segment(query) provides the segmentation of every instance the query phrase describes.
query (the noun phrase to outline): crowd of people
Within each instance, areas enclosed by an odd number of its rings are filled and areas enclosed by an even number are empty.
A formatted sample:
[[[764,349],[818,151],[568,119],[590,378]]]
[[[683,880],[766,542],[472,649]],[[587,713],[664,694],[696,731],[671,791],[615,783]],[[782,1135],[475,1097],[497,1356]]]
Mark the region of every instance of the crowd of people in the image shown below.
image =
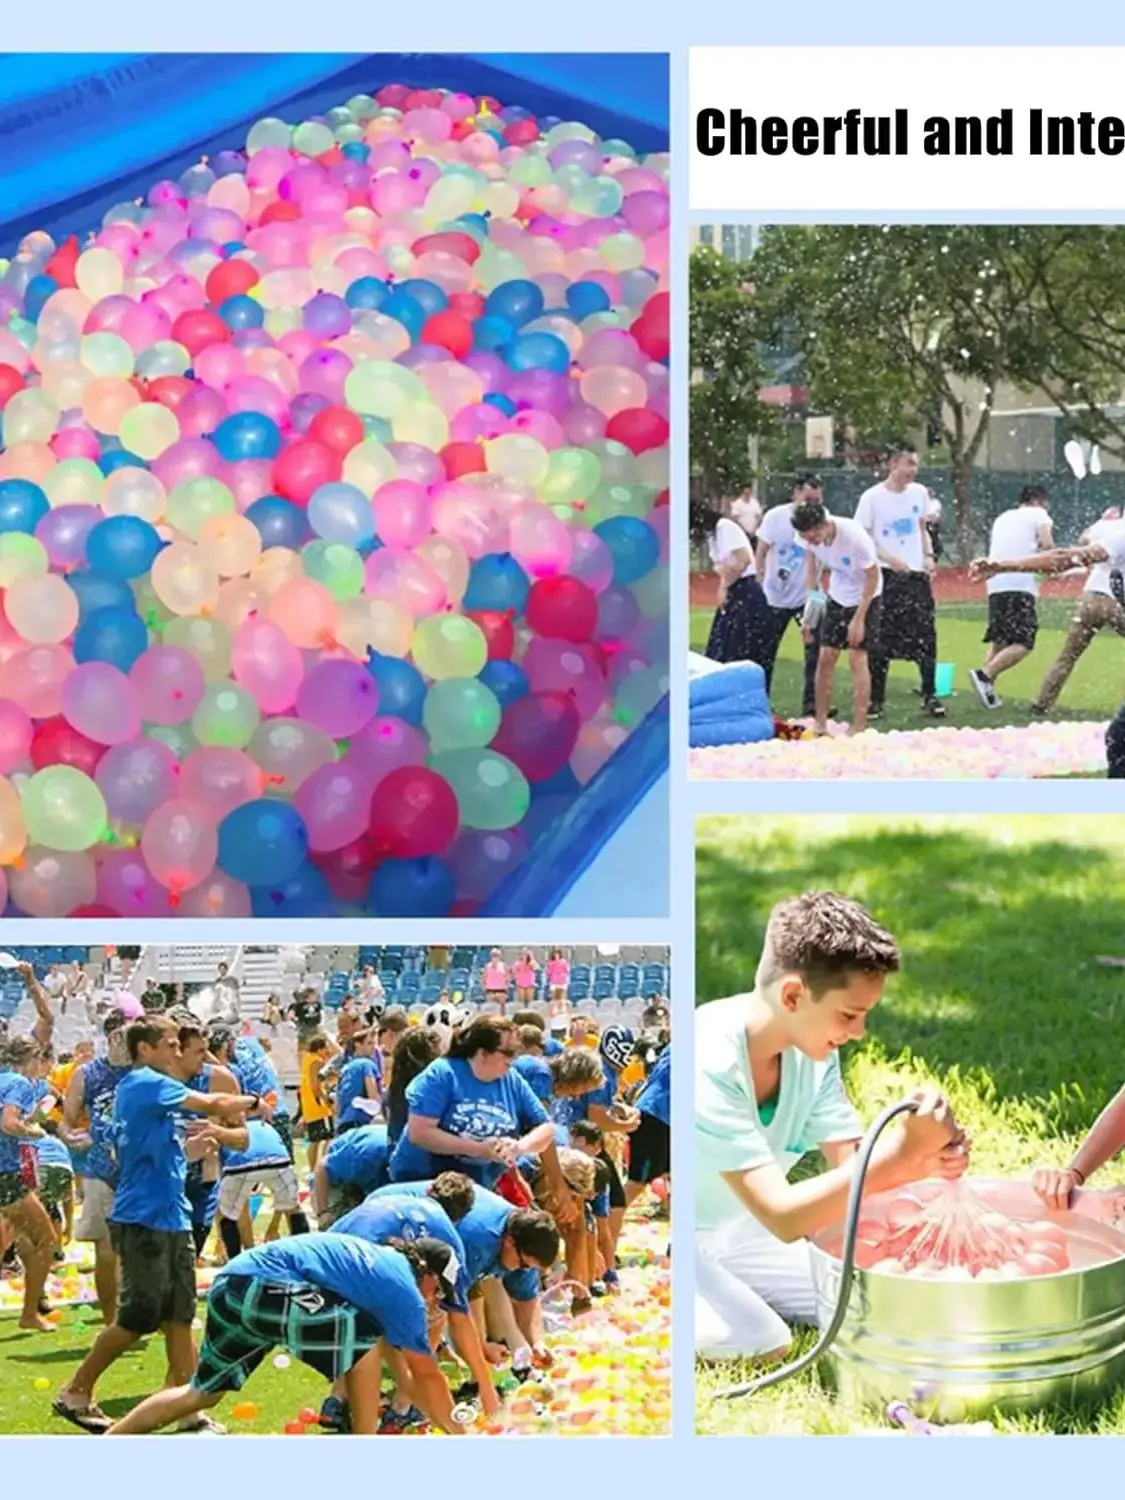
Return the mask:
[[[465,1431],[458,1402],[471,1401],[490,1418],[501,1410],[493,1371],[509,1363],[518,1375],[548,1363],[541,1298],[564,1292],[576,1317],[617,1287],[617,1244],[626,1207],[669,1173],[670,1041],[668,1007],[650,1003],[639,1032],[576,1015],[487,1006],[471,1016],[444,997],[418,1024],[360,977],[339,1007],[331,1036],[316,992],[299,992],[289,1009],[298,1033],[300,1080],[294,1112],[270,1055],[269,1022],[252,1027],[221,1014],[204,1019],[178,1002],[97,1011],[101,1044],[55,1058],[53,1001],[28,965],[19,971],[34,1004],[35,1025],[0,1048],[0,1231],[8,1268],[25,1278],[20,1327],[45,1333],[57,1327],[45,1296],[48,1274],[70,1235],[93,1246],[95,1287],[103,1325],[90,1351],[52,1398],[56,1416],[92,1434],[220,1430],[210,1412],[279,1345],[328,1381],[319,1422],[333,1432]],[[97,1403],[103,1374],[142,1338],[164,1337],[168,1366],[164,1387],[112,1422]],[[200,1271],[210,1243],[218,1269],[207,1292],[201,1345],[193,1337]],[[268,1191],[273,1215],[258,1245],[250,1200]],[[467,1376],[452,1390],[440,1359],[452,1348]]]
[[[946,707],[937,691],[937,633],[933,579],[941,553],[941,501],[918,480],[918,454],[910,444],[896,444],[887,453],[885,478],[862,493],[853,517],[834,516],[825,506],[821,481],[812,472],[796,474],[789,501],[766,511],[745,491],[725,515],[698,501],[692,507],[692,536],[707,547],[720,592],[705,655],[718,662],[753,661],[762,667],[769,691],[779,647],[791,623],[801,631],[804,643],[802,711],[820,735],[828,732],[834,675],[840,652],[847,652],[853,692],[851,734],[883,718],[890,663],[905,660],[918,666],[921,712],[932,719],[946,718]],[[1099,631],[1108,629],[1125,636],[1125,522],[1115,507],[1081,535],[1075,548],[1056,549],[1046,489],[1034,484],[1023,487],[1017,504],[1001,513],[992,524],[988,556],[973,563],[970,578],[987,580],[987,656],[969,677],[984,708],[1001,708],[995,682],[1034,650],[1038,631],[1038,575],[1089,569],[1063,648],[1048,670],[1031,708],[1033,715],[1050,715],[1074,666]],[[1125,714],[1119,731],[1121,774],[1125,774]]]

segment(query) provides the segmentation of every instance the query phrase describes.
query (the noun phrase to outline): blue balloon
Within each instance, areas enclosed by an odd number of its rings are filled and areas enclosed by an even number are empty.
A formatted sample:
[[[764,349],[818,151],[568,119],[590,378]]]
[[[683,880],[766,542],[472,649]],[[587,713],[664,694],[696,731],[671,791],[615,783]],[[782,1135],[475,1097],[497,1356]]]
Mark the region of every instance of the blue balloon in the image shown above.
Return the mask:
[[[0,532],[19,532],[34,533],[36,526],[50,508],[45,493],[37,483],[21,478],[0,479]]]
[[[251,886],[282,884],[294,875],[305,859],[308,851],[308,834],[303,820],[293,807],[280,801],[261,799],[240,805],[228,814],[219,825],[217,866],[228,875]]]
[[[427,686],[422,676],[412,664],[402,659],[376,652],[369,648],[367,655],[367,667],[378,686],[378,715],[397,717],[413,725],[421,725]]]
[[[77,663],[96,661],[108,662],[126,674],[140,655],[148,648],[149,638],[146,625],[133,609],[117,605],[95,610],[81,622],[74,636],[73,655]]]
[[[506,416],[514,416],[518,409],[516,403],[508,396],[500,392],[489,392],[482,397],[482,404],[488,404],[493,406]]]
[[[521,566],[509,553],[487,554],[472,563],[467,587],[462,603],[463,611],[492,610],[503,612],[511,609],[517,614],[522,613],[530,590],[530,581]]]
[[[528,679],[522,668],[516,663],[506,659],[495,659],[488,662],[478,675],[478,679],[494,694],[500,703],[502,709],[526,695],[530,690]]]
[[[282,444],[281,433],[276,423],[265,414],[253,411],[239,411],[225,418],[215,430],[212,440],[221,457],[229,462],[247,459],[272,459],[280,452]]]
[[[123,448],[115,448],[102,453],[97,461],[103,475],[108,476],[120,469],[130,467],[145,469],[149,467],[148,463],[135,454]]]
[[[493,289],[486,300],[484,310],[485,316],[503,318],[518,327],[538,317],[542,312],[544,305],[543,292],[535,282],[523,279],[517,279],[502,283]]]
[[[412,278],[398,284],[398,291],[413,298],[423,309],[427,317],[447,309],[450,301],[442,288],[432,281],[419,278]]]
[[[474,350],[478,352],[494,352],[507,346],[515,336],[516,330],[515,324],[506,318],[495,316],[483,316],[473,321],[472,328]]]
[[[38,274],[30,279],[25,290],[24,311],[27,320],[33,323],[37,321],[44,306],[59,288],[54,278],[45,274]]]
[[[123,577],[111,576],[83,569],[67,574],[67,582],[78,599],[80,623],[96,612],[115,608],[135,612],[135,600],[132,589]]]
[[[345,482],[334,481],[320,486],[311,496],[307,508],[308,521],[317,536],[331,542],[338,542],[356,548],[371,542],[375,536],[372,503],[359,488]]]
[[[380,310],[390,295],[390,288],[386,282],[379,278],[367,276],[359,278],[351,283],[344,294],[344,300],[352,310]]]
[[[571,284],[566,290],[566,301],[569,308],[580,320],[594,314],[609,310],[612,305],[610,298],[604,287],[597,282],[583,280]]]
[[[246,248],[243,242],[232,241],[226,243],[220,247],[220,255],[224,260],[229,259]],[[225,174],[216,173],[217,176]]]
[[[655,531],[644,521],[634,517],[620,516],[605,521],[594,527],[594,531],[609,549],[613,557],[614,572],[613,583],[626,585],[635,582],[650,572],[659,561],[660,541]]]
[[[455,901],[455,884],[451,872],[439,859],[429,856],[411,859],[387,859],[373,872],[369,888],[369,904],[373,915],[389,917],[441,917],[449,914]]]
[[[566,344],[554,334],[540,331],[517,336],[502,353],[510,368],[517,371],[545,369],[558,373],[566,373],[570,366],[570,352]]]
[[[393,429],[391,423],[384,418],[371,414],[364,414],[361,419],[365,430],[365,435],[380,443],[385,444],[393,441]]]
[[[274,495],[267,495],[257,500],[246,509],[245,515],[259,531],[264,549],[280,546],[295,551],[308,540],[312,534],[306,511],[281,497]]]
[[[128,579],[140,577],[148,573],[155,558],[164,545],[155,527],[137,516],[121,515],[107,518],[95,525],[86,538],[86,558],[91,569],[108,576]]]
[[[381,313],[398,321],[406,329],[413,343],[417,340],[426,321],[427,315],[421,303],[413,297],[396,287],[390,293],[379,309]]]
[[[265,324],[265,307],[249,295],[239,294],[225,300],[217,309],[219,317],[233,330],[259,329]]]
[[[371,148],[364,142],[348,142],[341,147],[341,154],[349,159],[364,162],[369,158]]]
[[[259,918],[329,917],[336,915],[331,891],[321,871],[314,865],[305,860],[286,880],[250,887],[252,914]]]

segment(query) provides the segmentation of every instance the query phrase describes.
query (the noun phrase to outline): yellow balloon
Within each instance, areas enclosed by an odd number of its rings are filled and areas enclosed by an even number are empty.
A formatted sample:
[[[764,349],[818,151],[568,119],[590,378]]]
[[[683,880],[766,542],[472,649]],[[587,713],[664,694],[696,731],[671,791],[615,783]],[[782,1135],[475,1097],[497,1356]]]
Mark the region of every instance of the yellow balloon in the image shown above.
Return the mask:
[[[339,603],[336,637],[340,644],[359,660],[364,661],[369,647],[380,654],[402,658],[409,653],[413,629],[413,620],[390,600],[368,597],[358,597]]]
[[[40,541],[33,536],[18,532],[0,534],[0,588],[9,590],[23,579],[47,574],[49,567],[48,554]]]
[[[413,402],[397,412],[391,420],[394,441],[416,444],[436,452],[449,442],[449,424],[444,412],[434,402]]]
[[[212,612],[218,603],[220,583],[218,572],[197,546],[185,543],[174,543],[160,551],[153,563],[151,574],[153,587],[159,600],[176,615],[198,615]]]
[[[459,606],[468,584],[469,572],[469,561],[463,549],[452,539],[438,535],[431,535],[414,550],[435,570],[445,583],[449,601],[455,608]]]
[[[133,350],[126,340],[119,335],[108,331],[99,331],[83,337],[80,348],[80,359],[85,368],[98,377],[115,376],[119,378],[127,378],[133,374],[135,363]]]
[[[242,515],[214,515],[203,524],[199,539],[200,553],[209,560],[221,577],[230,578],[249,574],[261,554],[261,535],[252,522]]]
[[[510,433],[485,444],[485,455],[488,471],[512,482],[534,488],[547,476],[550,461],[548,451],[535,438],[519,433]]]
[[[0,865],[9,866],[20,856],[27,844],[27,831],[19,795],[8,778],[0,775]]]
[[[104,483],[104,477],[98,465],[89,459],[76,458],[61,461],[53,467],[43,482],[44,491],[52,508],[68,505],[99,505]]]
[[[395,459],[382,444],[372,438],[367,438],[348,453],[344,461],[342,476],[343,481],[356,487],[370,499],[379,487],[393,479],[397,473],[397,465]]]
[[[282,547],[274,547],[263,551],[251,570],[250,581],[268,597],[284,584],[305,575],[300,553]]]
[[[110,436],[119,436],[122,422],[129,411],[141,404],[141,397],[136,388],[126,379],[114,376],[101,376],[92,380],[83,392],[82,409],[84,418],[95,431]]]
[[[94,302],[120,293],[124,286],[125,278],[123,264],[113,252],[103,247],[93,246],[78,257],[75,268],[75,278],[79,290]]]
[[[121,422],[119,435],[124,447],[146,461],[155,459],[180,438],[179,421],[171,410],[156,402],[143,402],[127,412]]]
[[[5,448],[20,444],[46,444],[57,430],[61,414],[58,402],[36,386],[18,392],[10,398],[4,409],[0,430]]]

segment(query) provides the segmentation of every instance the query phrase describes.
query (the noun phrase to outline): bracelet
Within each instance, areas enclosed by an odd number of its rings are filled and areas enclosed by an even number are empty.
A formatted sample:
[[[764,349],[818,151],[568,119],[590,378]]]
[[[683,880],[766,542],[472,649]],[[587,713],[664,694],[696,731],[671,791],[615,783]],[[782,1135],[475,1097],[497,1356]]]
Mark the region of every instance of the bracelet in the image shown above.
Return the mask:
[[[1066,1169],[1068,1173],[1077,1179],[1077,1185],[1082,1188],[1086,1182],[1086,1176],[1081,1170],[1074,1166],[1071,1166]]]

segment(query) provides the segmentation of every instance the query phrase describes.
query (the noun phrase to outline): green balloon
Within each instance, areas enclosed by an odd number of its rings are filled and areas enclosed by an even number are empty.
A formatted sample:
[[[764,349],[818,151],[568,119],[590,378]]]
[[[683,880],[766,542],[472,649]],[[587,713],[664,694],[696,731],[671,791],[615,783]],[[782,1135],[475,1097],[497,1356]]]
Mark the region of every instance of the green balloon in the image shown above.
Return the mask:
[[[588,499],[597,489],[601,475],[601,465],[595,456],[583,449],[562,447],[550,452],[547,474],[537,487],[538,497],[546,504],[572,505]]]
[[[484,747],[491,742],[500,726],[502,711],[499,701],[491,690],[474,678],[449,678],[435,683],[429,689],[423,707],[423,725],[430,739],[431,750],[435,753],[463,749]]]
[[[191,718],[191,728],[199,744],[245,748],[258,725],[260,716],[258,705],[250,693],[233,682],[215,683],[207,687]]]
[[[610,484],[600,484],[587,502],[585,523],[591,528],[607,520],[619,517],[630,517],[643,520],[651,513],[654,494],[648,487],[642,485]]]
[[[192,540],[197,542],[206,522],[216,516],[236,513],[237,507],[233,493],[223,482],[210,476],[200,476],[177,485],[168,496],[165,513],[167,522]]]
[[[619,723],[631,730],[638,726],[669,691],[669,677],[667,668],[649,666],[628,674],[615,695],[612,717]]]
[[[521,771],[508,758],[486,749],[459,749],[436,754],[431,759],[432,769],[448,781],[456,796],[462,823],[465,827],[486,830],[501,830],[516,826],[526,814],[530,801],[530,788]]]
[[[180,763],[199,744],[186,725],[153,725],[144,726],[143,733],[145,737],[157,740],[169,748]]]
[[[52,765],[39,771],[29,778],[22,790],[22,807],[30,843],[61,852],[77,852],[86,850],[101,839],[107,830],[108,822],[106,802],[97,784],[83,772],[67,765]]]
[[[342,543],[316,540],[305,545],[301,554],[306,575],[325,586],[337,601],[356,598],[364,589],[364,563],[358,551]]]
[[[449,678],[476,677],[488,661],[487,640],[475,621],[453,612],[428,616],[417,623],[411,647],[415,665],[422,673],[436,681]]]
[[[352,369],[345,380],[344,393],[347,404],[357,413],[390,419],[412,402],[428,402],[429,395],[426,387],[418,375],[403,366],[386,361],[372,360],[360,362]]]

